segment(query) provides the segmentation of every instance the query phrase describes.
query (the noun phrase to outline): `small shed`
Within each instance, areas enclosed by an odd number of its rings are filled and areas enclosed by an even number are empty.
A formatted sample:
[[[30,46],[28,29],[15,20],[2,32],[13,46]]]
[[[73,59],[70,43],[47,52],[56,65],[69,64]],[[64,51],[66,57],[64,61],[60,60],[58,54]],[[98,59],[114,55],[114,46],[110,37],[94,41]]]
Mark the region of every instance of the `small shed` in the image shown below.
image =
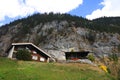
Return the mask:
[[[79,52],[65,52],[66,61],[67,60],[74,60],[83,59],[87,59],[87,55],[89,54],[89,51],[83,51]]]
[[[7,54],[8,52],[8,58],[16,58],[16,53],[18,50],[27,49],[31,54],[31,56],[32,60],[42,62],[49,62],[49,60],[51,57],[51,56],[38,47],[32,43],[12,43],[11,45],[6,52]]]

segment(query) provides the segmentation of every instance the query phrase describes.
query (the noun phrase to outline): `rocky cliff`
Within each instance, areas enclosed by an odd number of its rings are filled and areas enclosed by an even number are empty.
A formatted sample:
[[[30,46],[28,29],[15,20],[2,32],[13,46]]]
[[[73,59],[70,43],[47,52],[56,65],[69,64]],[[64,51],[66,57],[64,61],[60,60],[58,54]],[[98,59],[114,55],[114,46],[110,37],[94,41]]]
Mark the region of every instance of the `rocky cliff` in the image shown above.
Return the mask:
[[[5,56],[8,54],[5,54],[6,49],[9,47],[12,42],[31,42],[38,46],[47,52],[53,57],[59,60],[63,60],[65,59],[65,55],[64,52],[73,50],[76,51],[90,51],[94,53],[96,57],[107,56],[112,53],[116,53],[120,54],[120,36],[118,33],[102,32],[90,29],[84,26],[76,26],[74,21],[69,22],[68,20],[51,20],[53,21],[44,22],[40,22],[34,26],[30,25],[32,23],[28,24],[24,24],[23,22],[20,22],[14,25],[10,25],[4,26],[0,28],[0,55]],[[29,25],[30,26],[25,26],[25,25]]]

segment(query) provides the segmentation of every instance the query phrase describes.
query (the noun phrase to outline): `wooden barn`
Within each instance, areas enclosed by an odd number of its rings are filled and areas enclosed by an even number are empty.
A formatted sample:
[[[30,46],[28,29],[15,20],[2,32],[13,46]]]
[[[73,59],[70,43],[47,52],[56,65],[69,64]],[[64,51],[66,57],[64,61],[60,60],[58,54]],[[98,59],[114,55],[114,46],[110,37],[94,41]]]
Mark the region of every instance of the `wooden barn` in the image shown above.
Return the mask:
[[[75,60],[82,59],[86,59],[88,54],[89,54],[89,51],[84,51],[80,52],[65,52],[66,61],[67,60]]]
[[[49,62],[49,59],[52,57],[49,55],[41,49],[32,43],[12,43],[10,47],[10,49],[9,47],[7,51],[8,55],[8,58],[16,58],[16,53],[18,50],[27,49],[31,54],[31,56],[32,60],[42,62]]]

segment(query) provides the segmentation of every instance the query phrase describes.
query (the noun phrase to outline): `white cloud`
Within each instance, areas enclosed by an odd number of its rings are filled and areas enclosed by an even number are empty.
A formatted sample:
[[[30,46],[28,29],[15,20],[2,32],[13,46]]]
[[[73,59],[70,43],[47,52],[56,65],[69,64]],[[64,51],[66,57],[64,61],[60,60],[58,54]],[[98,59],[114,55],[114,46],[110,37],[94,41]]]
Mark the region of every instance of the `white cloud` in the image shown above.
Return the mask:
[[[112,16],[120,16],[120,3],[119,5],[120,1],[120,0],[105,0],[100,4],[104,6],[102,9],[98,9],[94,11],[89,15],[86,16],[86,18],[91,19],[93,19],[105,16],[109,17]]]
[[[47,12],[49,12],[53,11],[55,13],[59,13],[57,12],[64,13],[71,11],[71,10],[76,8],[77,7],[81,4],[82,4],[82,0],[26,0],[26,4],[29,6],[33,7],[38,11],[42,13]]]
[[[28,14],[30,14],[34,12],[34,9],[30,8],[32,7],[26,6],[25,3],[24,5],[22,1],[24,0],[0,0],[0,21],[4,20],[5,16],[12,18],[19,16],[23,17],[27,15]]]
[[[76,8],[81,4],[82,4],[83,1],[81,0],[0,0],[0,21],[3,21],[5,18],[5,16],[12,18],[14,18],[18,16],[19,16],[23,17],[27,15],[32,14],[35,12],[39,12],[42,13],[46,12],[48,13],[50,12],[59,13],[57,12],[61,13],[65,13],[71,11],[71,10]]]

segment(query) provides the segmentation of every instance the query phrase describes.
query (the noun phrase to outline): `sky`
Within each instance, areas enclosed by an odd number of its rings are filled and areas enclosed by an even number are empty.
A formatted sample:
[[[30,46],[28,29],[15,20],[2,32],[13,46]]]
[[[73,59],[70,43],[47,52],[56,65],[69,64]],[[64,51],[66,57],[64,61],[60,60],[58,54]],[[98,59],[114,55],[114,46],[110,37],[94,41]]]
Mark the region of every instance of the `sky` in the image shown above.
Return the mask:
[[[36,13],[51,13],[49,12],[58,13],[67,13],[72,15],[81,16],[83,17],[91,20],[97,18],[106,16],[107,17],[116,17],[120,16],[120,7],[119,2],[120,4],[120,0],[0,0],[0,26],[6,24],[10,23],[11,22],[18,19],[23,18]]]

